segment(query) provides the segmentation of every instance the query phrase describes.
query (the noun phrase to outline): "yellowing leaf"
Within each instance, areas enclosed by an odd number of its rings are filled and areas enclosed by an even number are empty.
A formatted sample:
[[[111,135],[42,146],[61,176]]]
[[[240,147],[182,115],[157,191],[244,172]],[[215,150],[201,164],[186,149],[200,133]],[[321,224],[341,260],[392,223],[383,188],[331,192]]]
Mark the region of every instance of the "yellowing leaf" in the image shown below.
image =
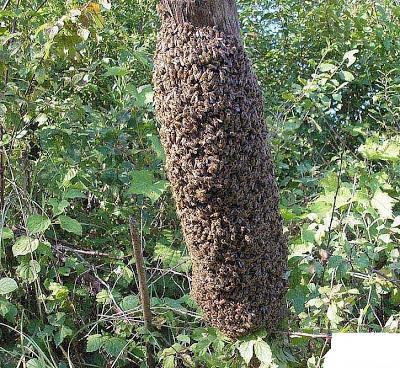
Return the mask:
[[[28,254],[33,252],[38,248],[39,244],[39,243],[38,239],[33,239],[27,236],[22,236],[17,239],[17,240],[13,246],[12,249],[14,256],[19,256]]]
[[[393,207],[396,200],[388,195],[387,193],[383,192],[379,189],[375,192],[375,193],[371,201],[372,206],[377,210],[382,219],[386,219],[393,218]]]
[[[400,141],[399,137],[395,137],[395,138],[381,142],[376,139],[372,138],[367,139],[364,145],[360,146],[358,150],[364,157],[370,160],[378,160],[396,162],[400,160]]]
[[[347,67],[349,67],[355,63],[356,59],[355,55],[360,51],[358,49],[354,49],[349,51],[344,54],[343,61],[348,60],[347,65]]]
[[[249,364],[253,356],[253,349],[255,342],[254,340],[249,340],[251,341],[245,341],[240,344],[238,348],[240,354],[246,363],[247,364]]]
[[[262,363],[267,364],[267,365],[272,363],[272,352],[270,346],[264,341],[260,339],[255,342],[254,347],[254,351],[256,356],[259,360]]]

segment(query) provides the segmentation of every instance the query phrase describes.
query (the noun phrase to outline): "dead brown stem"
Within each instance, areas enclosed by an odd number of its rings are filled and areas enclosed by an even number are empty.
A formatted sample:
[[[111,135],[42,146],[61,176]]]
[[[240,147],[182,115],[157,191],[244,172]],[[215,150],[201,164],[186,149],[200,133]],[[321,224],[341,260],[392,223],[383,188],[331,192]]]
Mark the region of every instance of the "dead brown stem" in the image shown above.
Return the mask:
[[[138,276],[140,297],[143,310],[144,326],[147,331],[151,331],[152,323],[152,316],[150,306],[150,300],[148,287],[147,282],[142,249],[142,245],[141,238],[137,229],[136,223],[135,219],[131,216],[129,224],[131,238],[135,260],[136,268]],[[150,342],[145,342],[147,357],[147,368],[154,368],[155,366],[154,358],[152,348]]]

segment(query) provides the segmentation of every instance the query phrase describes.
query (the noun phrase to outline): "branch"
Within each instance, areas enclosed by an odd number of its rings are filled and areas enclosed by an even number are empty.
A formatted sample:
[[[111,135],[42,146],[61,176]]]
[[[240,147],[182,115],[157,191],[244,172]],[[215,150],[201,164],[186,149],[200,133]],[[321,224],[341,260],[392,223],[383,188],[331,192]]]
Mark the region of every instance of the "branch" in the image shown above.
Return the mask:
[[[131,238],[135,260],[136,267],[138,275],[140,297],[142,305],[143,310],[144,326],[147,331],[150,331],[152,326],[152,316],[150,308],[150,301],[149,292],[147,284],[144,262],[142,250],[142,245],[141,238],[138,232],[135,219],[131,216],[129,225]],[[152,349],[150,344],[151,343],[147,342],[145,343],[147,355],[147,368],[155,368],[155,364]]]
[[[283,331],[277,331],[277,333],[285,335],[289,337],[299,337],[318,338],[328,340],[329,340],[332,338],[332,334],[328,333],[314,333],[316,334],[310,333],[297,332]]]

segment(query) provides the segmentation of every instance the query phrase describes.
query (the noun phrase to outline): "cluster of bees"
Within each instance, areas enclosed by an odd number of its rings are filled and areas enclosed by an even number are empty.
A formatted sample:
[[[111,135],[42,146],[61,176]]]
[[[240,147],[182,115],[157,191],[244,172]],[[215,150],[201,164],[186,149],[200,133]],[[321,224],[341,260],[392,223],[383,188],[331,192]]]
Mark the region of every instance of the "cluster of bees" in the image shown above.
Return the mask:
[[[267,144],[267,132],[263,117],[262,95],[240,39],[213,27],[196,27],[189,23],[178,24],[166,14],[162,14],[162,23],[156,51],[154,76],[156,116],[160,126],[160,137],[166,152],[166,171],[171,184],[186,243],[191,254],[193,264],[192,295],[203,311],[205,319],[229,337],[236,338],[263,327],[273,330],[284,314],[284,295],[288,286],[284,276],[287,266],[287,246],[282,230],[282,222],[278,206],[279,197],[269,148]]]

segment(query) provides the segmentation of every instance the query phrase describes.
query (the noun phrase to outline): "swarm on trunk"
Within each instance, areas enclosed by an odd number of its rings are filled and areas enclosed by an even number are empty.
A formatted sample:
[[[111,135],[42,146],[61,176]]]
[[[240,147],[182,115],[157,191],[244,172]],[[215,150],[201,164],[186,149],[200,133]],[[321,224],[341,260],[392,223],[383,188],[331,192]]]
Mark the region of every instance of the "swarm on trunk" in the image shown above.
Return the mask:
[[[161,140],[166,152],[166,171],[171,184],[186,243],[191,254],[193,265],[192,295],[203,311],[206,319],[229,337],[236,338],[264,326],[273,330],[283,314],[284,295],[287,287],[284,275],[286,268],[287,252],[278,205],[279,199],[263,116],[262,96],[239,36],[234,0],[224,0],[219,3],[224,12],[233,14],[235,19],[223,22],[215,13],[212,20],[204,16],[205,7],[212,8],[216,0],[162,0],[158,8],[162,23],[157,45],[154,76],[156,116],[159,123]]]

